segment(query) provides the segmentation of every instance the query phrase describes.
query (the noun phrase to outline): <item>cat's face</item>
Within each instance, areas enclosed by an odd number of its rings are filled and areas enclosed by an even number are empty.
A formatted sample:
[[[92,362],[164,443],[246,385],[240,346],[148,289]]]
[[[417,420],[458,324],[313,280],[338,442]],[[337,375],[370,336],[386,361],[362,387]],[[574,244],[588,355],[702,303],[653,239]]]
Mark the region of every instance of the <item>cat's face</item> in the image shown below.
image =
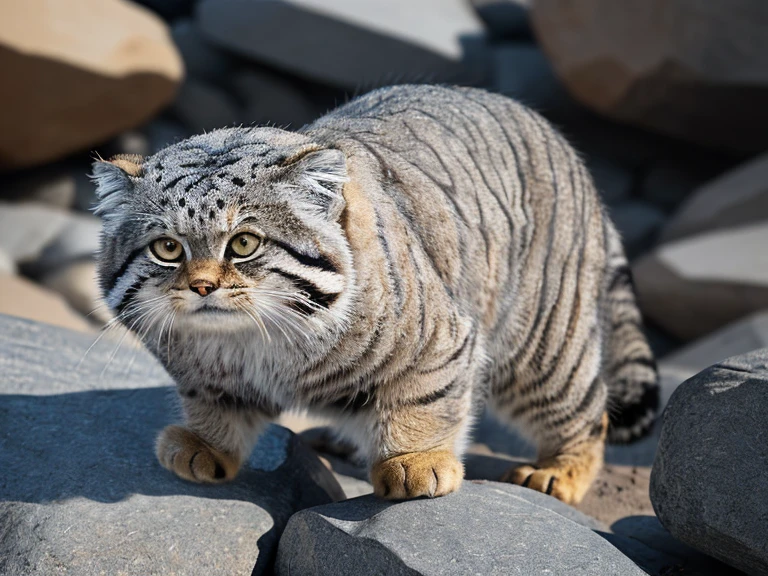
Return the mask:
[[[338,305],[347,287],[351,261],[348,246],[338,221],[345,204],[340,190],[346,178],[344,154],[336,150],[320,149],[303,136],[274,129],[224,129],[178,143],[149,158],[118,157],[108,162],[98,162],[93,166],[100,202],[97,212],[103,217],[104,225],[99,271],[104,298],[123,324],[138,334],[149,345],[173,329],[206,332],[253,330],[268,340],[314,330],[341,321]]]

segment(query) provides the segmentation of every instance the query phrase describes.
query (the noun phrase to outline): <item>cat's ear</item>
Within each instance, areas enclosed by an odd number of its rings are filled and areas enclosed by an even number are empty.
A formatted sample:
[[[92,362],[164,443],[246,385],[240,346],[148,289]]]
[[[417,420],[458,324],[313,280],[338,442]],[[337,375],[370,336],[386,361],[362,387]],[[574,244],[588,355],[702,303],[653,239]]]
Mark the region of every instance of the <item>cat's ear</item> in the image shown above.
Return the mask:
[[[336,221],[340,216],[346,204],[342,192],[344,184],[348,179],[346,164],[346,157],[342,151],[334,149],[322,149],[313,151],[308,151],[293,158],[291,163],[299,187],[306,196],[305,200],[317,208],[330,220]]]
[[[107,161],[99,159],[93,163],[91,177],[96,186],[96,192],[98,204],[95,210],[96,214],[102,216],[108,215],[121,205],[134,188],[134,179],[143,175],[143,157],[135,154],[122,154],[113,157]]]

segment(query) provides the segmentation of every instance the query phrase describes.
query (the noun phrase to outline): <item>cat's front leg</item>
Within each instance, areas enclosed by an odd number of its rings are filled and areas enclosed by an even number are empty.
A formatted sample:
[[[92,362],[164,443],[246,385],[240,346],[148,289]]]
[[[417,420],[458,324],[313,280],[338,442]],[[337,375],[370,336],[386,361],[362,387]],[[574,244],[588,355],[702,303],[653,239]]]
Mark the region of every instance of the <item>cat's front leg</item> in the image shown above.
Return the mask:
[[[230,396],[193,393],[180,393],[186,426],[172,425],[165,428],[159,435],[156,442],[156,455],[162,465],[180,477],[194,482],[215,483],[230,480],[235,477],[245,459],[249,456],[259,435],[266,425],[276,414],[262,407],[241,402]]]
[[[371,471],[371,478],[375,494],[387,499],[408,499],[422,496],[433,497],[446,495],[459,489],[463,480],[464,470],[461,460],[471,419],[471,389],[468,381],[460,378],[411,397],[403,395],[388,408],[378,408],[378,445],[374,446],[374,461]],[[412,390],[422,389],[417,381],[407,387]]]

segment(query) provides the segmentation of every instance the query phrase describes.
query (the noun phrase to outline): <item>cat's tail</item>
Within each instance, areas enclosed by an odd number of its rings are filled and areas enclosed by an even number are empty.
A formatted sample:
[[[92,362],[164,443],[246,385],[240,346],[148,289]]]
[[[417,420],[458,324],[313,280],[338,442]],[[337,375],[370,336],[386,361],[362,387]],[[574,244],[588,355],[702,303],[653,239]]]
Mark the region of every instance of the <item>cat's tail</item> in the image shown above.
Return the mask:
[[[642,317],[637,304],[631,272],[618,234],[609,222],[606,232],[608,255],[607,294],[608,308],[606,316],[606,356],[604,371],[609,394],[609,419],[608,442],[613,443],[628,443],[645,436],[653,426],[659,407],[659,386],[657,369],[653,354],[642,329]]]

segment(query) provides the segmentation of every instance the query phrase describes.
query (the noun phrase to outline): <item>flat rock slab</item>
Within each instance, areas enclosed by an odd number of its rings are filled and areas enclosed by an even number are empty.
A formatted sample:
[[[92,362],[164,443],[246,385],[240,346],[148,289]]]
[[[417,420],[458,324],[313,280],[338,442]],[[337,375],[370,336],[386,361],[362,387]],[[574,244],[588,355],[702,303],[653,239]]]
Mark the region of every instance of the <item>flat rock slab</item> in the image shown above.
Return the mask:
[[[174,420],[171,408],[173,396],[168,377],[146,352],[130,348],[118,353],[107,367],[116,342],[97,345],[83,360],[83,355],[94,337],[0,315],[0,506],[0,573],[4,575],[55,574],[201,574],[234,574],[263,573],[271,568],[280,534],[291,514],[303,508],[328,503],[345,496],[331,474],[313,453],[290,431],[273,425],[261,439],[248,464],[234,482],[218,486],[198,485],[183,481],[161,468],[153,455],[154,437],[163,426]]]
[[[529,574],[610,575],[632,576],[646,573],[594,531],[604,529],[600,524],[553,498],[521,487],[504,484],[465,482],[459,492],[435,500],[421,499],[397,503],[387,502],[368,496],[302,511],[291,518],[280,542],[277,564],[278,574],[285,576],[385,574],[390,575],[433,575],[472,574],[495,575]]]
[[[691,546],[750,574],[768,575],[768,417],[768,349],[724,360],[682,384],[673,395],[664,413],[661,436],[651,478],[650,495],[657,516],[672,535]]]

